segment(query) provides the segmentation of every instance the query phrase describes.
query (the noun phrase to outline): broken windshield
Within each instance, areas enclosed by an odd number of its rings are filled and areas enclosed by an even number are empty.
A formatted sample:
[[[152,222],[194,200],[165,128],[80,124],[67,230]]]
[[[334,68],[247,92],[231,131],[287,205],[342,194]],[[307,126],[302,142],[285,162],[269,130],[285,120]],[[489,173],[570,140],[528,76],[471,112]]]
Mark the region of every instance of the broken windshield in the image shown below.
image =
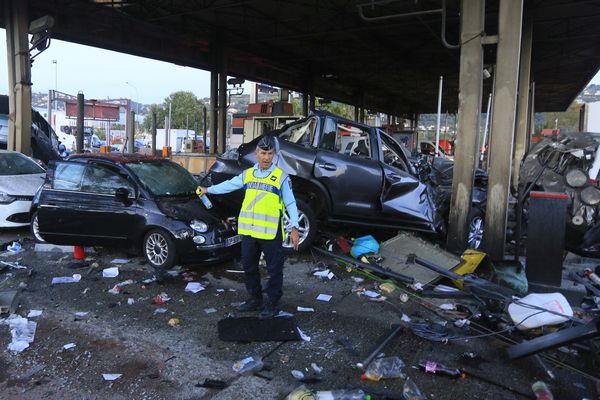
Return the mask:
[[[135,174],[146,188],[155,196],[161,196],[178,195],[195,193],[198,184],[191,174],[178,164],[165,160],[164,161],[131,163],[127,165]]]

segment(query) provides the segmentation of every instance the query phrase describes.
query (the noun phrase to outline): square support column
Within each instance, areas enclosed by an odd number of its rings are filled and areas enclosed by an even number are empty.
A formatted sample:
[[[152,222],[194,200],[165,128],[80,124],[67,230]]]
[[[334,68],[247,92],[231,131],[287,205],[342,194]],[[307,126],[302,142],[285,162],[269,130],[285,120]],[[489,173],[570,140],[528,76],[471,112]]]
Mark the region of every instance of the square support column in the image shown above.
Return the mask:
[[[218,122],[218,73],[215,66],[211,71],[210,100],[210,153],[213,154],[217,153],[218,142],[217,138]]]
[[[461,39],[459,85],[458,132],[458,144],[456,148],[454,170],[447,242],[447,249],[454,252],[462,252],[467,245],[469,223],[468,218],[471,206],[472,192],[479,142],[480,117],[482,94],[483,49],[481,43],[481,33],[484,29],[485,0],[463,0],[461,4]]]
[[[4,3],[7,47],[7,51],[9,110],[7,149],[17,151],[31,156],[32,97],[31,92],[31,67],[29,55],[28,30],[28,1],[20,0],[11,0]]]
[[[222,153],[226,151],[227,123],[227,62],[225,49],[221,49],[219,60],[219,92],[218,97],[219,105],[218,128],[218,150],[216,149],[217,154]]]
[[[533,25],[531,16],[527,15],[523,22],[523,27],[521,48],[519,78],[517,106],[517,120],[514,147],[515,145],[513,160],[512,185],[514,189],[518,189],[520,166],[523,158],[528,149],[528,145],[530,133],[529,129],[530,107],[531,107],[530,94],[531,60],[532,50],[532,35]]]
[[[520,54],[523,5],[523,0],[501,0],[499,8],[499,39],[497,51],[496,75],[492,119],[492,134],[490,143],[489,162],[489,172],[484,238],[484,249],[493,260],[502,260],[504,256],[508,201],[513,153],[513,145],[516,117],[517,94]]]

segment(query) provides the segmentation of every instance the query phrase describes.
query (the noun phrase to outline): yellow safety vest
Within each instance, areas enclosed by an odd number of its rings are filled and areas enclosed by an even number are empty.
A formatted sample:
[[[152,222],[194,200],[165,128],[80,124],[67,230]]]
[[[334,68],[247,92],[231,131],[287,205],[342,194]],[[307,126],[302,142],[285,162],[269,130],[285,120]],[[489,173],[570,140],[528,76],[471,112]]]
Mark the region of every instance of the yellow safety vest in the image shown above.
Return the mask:
[[[243,182],[244,183],[245,195],[240,212],[238,220],[238,233],[260,239],[265,239],[270,240],[274,239],[281,221],[284,210],[284,206],[281,194],[281,184],[286,175],[280,168],[276,167],[266,178],[258,178],[253,175],[254,169],[252,168],[246,170]],[[282,235],[284,234],[283,225],[281,223]]]

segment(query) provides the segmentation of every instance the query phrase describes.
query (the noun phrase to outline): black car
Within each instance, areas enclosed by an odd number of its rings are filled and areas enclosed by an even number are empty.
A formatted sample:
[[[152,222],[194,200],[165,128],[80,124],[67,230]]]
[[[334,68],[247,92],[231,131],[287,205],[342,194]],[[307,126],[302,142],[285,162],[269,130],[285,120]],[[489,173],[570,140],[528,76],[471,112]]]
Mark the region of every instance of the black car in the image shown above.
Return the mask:
[[[446,166],[418,164],[413,166],[399,143],[380,129],[348,120],[325,111],[314,111],[307,118],[293,122],[271,133],[278,137],[279,149],[278,155],[274,161],[283,171],[293,176],[293,188],[299,210],[300,224],[300,249],[308,247],[316,232],[317,224],[323,222],[426,232],[441,237],[445,235],[450,199]],[[235,150],[226,153],[217,158],[203,184],[217,184],[236,175],[256,162],[254,151],[259,137]],[[481,242],[483,227],[483,208],[486,195],[475,189],[469,244],[476,249]],[[225,197],[231,212],[238,210],[243,196],[242,190]],[[285,215],[284,224],[289,220]]]
[[[32,110],[31,145],[32,157],[43,162],[45,164],[52,160],[61,160],[58,150],[59,145],[57,135],[42,115],[38,113],[34,108]],[[5,95],[0,95],[0,149],[7,149],[8,135],[9,107],[9,98]]]
[[[135,154],[87,154],[72,155],[68,160],[50,163],[45,182],[32,201],[32,233],[36,239],[56,244],[71,245],[126,246],[140,249],[151,266],[167,269],[176,263],[213,262],[231,258],[233,251],[232,247],[240,241],[235,225],[222,215],[216,207],[208,211],[195,194],[198,183],[189,172],[177,164],[165,159]]]

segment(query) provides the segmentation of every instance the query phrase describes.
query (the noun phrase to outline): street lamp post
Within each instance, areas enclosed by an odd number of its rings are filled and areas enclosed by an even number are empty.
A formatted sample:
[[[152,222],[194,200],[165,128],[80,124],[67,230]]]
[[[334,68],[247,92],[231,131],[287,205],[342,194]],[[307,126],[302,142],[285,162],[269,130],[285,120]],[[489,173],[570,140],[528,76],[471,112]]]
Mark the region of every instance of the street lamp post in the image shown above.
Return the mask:
[[[136,114],[139,114],[139,93],[137,87],[129,82],[125,82],[125,84],[130,86],[135,90],[136,94]]]
[[[58,108],[56,99],[57,83],[57,73],[58,67],[57,60],[55,59],[51,61],[54,65],[55,69],[55,92],[53,98],[54,96],[54,109],[57,110]]]

